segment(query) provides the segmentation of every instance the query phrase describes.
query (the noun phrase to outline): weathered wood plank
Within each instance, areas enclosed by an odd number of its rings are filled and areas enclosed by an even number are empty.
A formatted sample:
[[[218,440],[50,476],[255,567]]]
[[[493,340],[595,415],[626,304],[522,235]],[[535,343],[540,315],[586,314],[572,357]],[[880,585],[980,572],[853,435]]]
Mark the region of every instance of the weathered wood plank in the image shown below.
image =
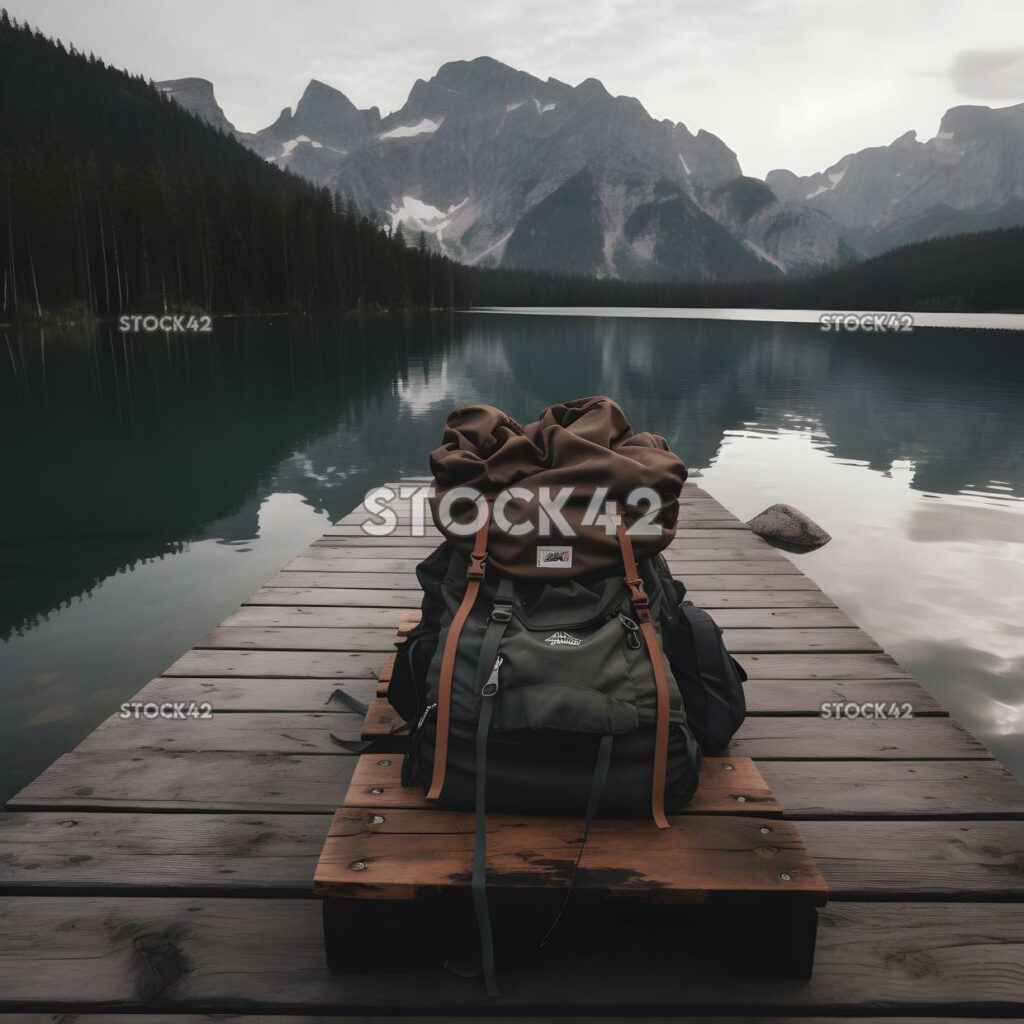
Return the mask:
[[[0,891],[34,893],[148,893],[170,895],[186,891],[219,895],[312,896],[312,878],[316,860],[332,818],[327,814],[195,814],[51,813],[0,813]]]
[[[160,677],[150,681],[133,699],[141,702],[160,704],[181,701],[208,702],[216,714],[242,711],[327,712],[337,714],[350,713],[344,705],[330,699],[335,689],[341,689],[366,705],[377,695],[378,684],[370,680],[333,680],[270,678],[200,678],[180,677]]]
[[[82,753],[121,750],[268,752],[336,755],[339,749],[330,734],[347,741],[387,738],[401,719],[385,701],[375,697],[365,722],[359,714],[331,712],[239,712],[217,715],[208,720],[189,718],[181,720],[108,718],[78,746]],[[826,722],[806,717],[750,717],[731,742],[729,753],[759,759],[809,760],[856,759],[989,759],[993,755],[955,721],[947,718],[924,718],[908,720],[847,720]]]
[[[748,717],[729,745],[729,753],[753,757],[759,761],[806,759],[816,761],[848,759],[910,760],[991,759],[993,755],[957,722],[948,718],[927,718],[874,720],[852,719],[827,721],[806,717],[767,717]]]
[[[798,828],[829,884],[831,899],[889,899],[893,898],[963,900],[982,898],[992,900],[1024,900],[1024,821],[986,821],[974,823],[941,821],[868,822],[804,821]]]
[[[341,804],[356,760],[339,750],[337,756],[254,753],[187,753],[144,751],[73,752],[62,757],[8,802],[11,809],[130,809],[145,810],[331,813]],[[887,761],[762,761],[758,768],[791,818],[882,818],[969,819],[1024,818],[1024,788],[998,762],[981,760]]]
[[[414,590],[417,585],[415,574],[411,572],[313,572],[288,570],[279,573],[266,583],[265,587],[309,588],[320,587],[337,587],[341,588]],[[762,591],[818,591],[817,585],[802,573],[792,574],[762,573],[749,567],[747,572],[734,574],[715,570],[705,573],[692,570],[676,574],[682,577],[688,588],[696,592],[724,590],[735,591],[753,590]]]
[[[783,810],[765,783],[756,766],[750,759],[741,757],[707,757],[703,761],[700,786],[687,810],[687,814],[743,814],[764,817],[780,817]],[[401,808],[406,809],[421,809],[431,807],[421,787],[402,787],[400,757],[375,754],[364,754],[358,758],[344,805],[375,809]]]
[[[766,654],[734,652],[751,679],[889,679],[912,678],[908,672],[900,666],[888,654],[821,654]]]
[[[667,558],[676,560],[698,557],[703,559],[766,558],[770,559],[785,557],[765,541],[753,534],[741,534],[733,531],[733,539],[704,536],[708,531],[691,531],[686,538],[674,541],[664,551]],[[422,560],[434,550],[435,544],[422,542],[418,545],[394,544],[391,537],[366,539],[377,543],[353,543],[352,539],[323,537],[311,543],[301,554],[313,557],[316,552],[330,552],[333,557],[370,560],[396,558]]]
[[[214,716],[208,720],[190,718],[181,720],[108,718],[80,743],[76,750],[84,754],[102,751],[223,752],[254,752],[336,755],[347,752],[331,739],[331,734],[344,741],[359,741],[364,717],[352,712],[319,712],[239,712]]]
[[[312,607],[297,605],[246,605],[225,619],[219,628],[234,627],[304,627],[364,629],[394,627],[400,610],[393,608],[340,606]],[[719,625],[728,629],[750,628],[773,629],[849,629],[857,627],[840,608],[727,608],[716,611],[714,617]]]
[[[243,602],[243,606],[263,606],[419,608],[422,597],[420,590],[383,590],[324,587],[305,588],[280,586],[276,587],[262,587]],[[833,609],[836,605],[818,589],[796,590],[706,590],[697,591],[690,589],[687,596],[696,604],[710,610],[730,608],[753,609],[794,608],[812,608]]]
[[[748,715],[810,715],[821,717],[823,705],[845,704],[881,704],[885,713],[902,712],[904,706],[909,704],[915,716],[944,715],[949,714],[932,695],[912,678],[898,679],[845,680],[804,680],[758,679],[749,680],[744,685]]]
[[[311,879],[332,819],[330,814],[105,813],[43,811],[0,814],[0,893],[159,894],[167,896],[186,893],[309,897],[312,893]],[[1024,899],[1024,821],[800,821],[799,831],[825,877],[832,900],[940,899],[952,901]],[[364,789],[381,788],[387,780],[356,772],[351,789],[359,789],[361,779],[379,783]],[[384,795],[367,805],[376,812],[396,806]],[[416,794],[400,787],[394,779],[399,796]]]
[[[242,651],[194,650],[187,652],[163,673],[168,676],[194,676],[213,677],[220,676],[346,679],[377,679],[382,659],[380,652],[331,653]]]
[[[380,652],[348,652],[193,650],[187,652],[163,673],[168,676],[296,678],[360,679],[377,678],[382,658]],[[741,654],[736,655],[752,679],[891,679],[912,678],[886,654]]]
[[[855,759],[859,760],[992,759],[991,753],[958,723],[949,718],[935,717],[904,720],[880,720],[848,719],[825,722],[812,717],[750,716],[744,723],[731,742],[727,753],[759,760],[810,760],[818,762],[830,760]],[[362,731],[363,739],[391,744],[387,749],[400,749],[405,740],[394,736],[393,730],[402,720],[385,700],[378,698],[371,703]],[[204,742],[213,742],[212,736],[203,735]]]
[[[10,809],[113,809],[193,811],[224,811],[254,813],[332,813],[342,803],[356,759],[339,751],[336,757],[250,753],[181,753],[156,751],[84,753],[78,750],[64,755],[8,802]]]
[[[429,523],[420,531],[413,533],[409,525],[404,525],[383,537],[375,537],[359,527],[350,525],[328,527],[320,540],[340,543],[344,545],[375,546],[385,543],[401,547],[407,546],[431,549],[442,541],[444,535]],[[677,526],[676,537],[684,544],[691,540],[716,538],[729,541],[753,538],[760,540],[745,524],[730,521],[706,526],[694,525],[688,519]]]
[[[768,553],[762,553],[755,560],[742,553],[732,558],[701,557],[712,552],[694,551],[691,557],[670,557],[666,559],[674,575],[685,577],[692,575],[725,575],[738,574],[791,575],[800,574],[799,568],[782,554],[773,557]],[[389,558],[371,559],[338,556],[332,547],[310,547],[306,554],[298,556],[285,566],[282,571],[287,573],[332,572],[358,575],[363,573],[408,574],[414,578],[414,572],[420,560],[415,558]]]
[[[404,975],[400,984],[382,984],[378,975],[330,975],[323,961],[320,909],[315,900],[84,897],[76,899],[8,896],[0,904],[0,990],[5,1010],[94,1008],[244,1011],[336,1012],[340,1005],[351,1015],[369,1011],[460,1012],[494,1009],[481,987],[437,969]],[[955,915],[942,903],[833,904],[822,911],[814,978],[802,983],[749,980],[737,985],[724,966],[681,953],[678,923],[643,915],[617,917],[615,942],[585,914],[563,924],[562,940],[523,968],[506,967],[503,1010],[620,1013],[701,1011],[710,1005],[733,1012],[891,1012],[1016,1015],[1024,1003],[1024,908],[1019,904],[958,904]]]
[[[825,902],[826,886],[792,822],[747,817],[694,815],[673,817],[672,828],[659,830],[652,822],[595,819],[574,875],[581,834],[579,820],[494,813],[487,820],[488,888],[494,893],[506,888],[517,894],[529,888],[564,887],[573,875],[573,889],[627,897],[632,894],[661,903],[704,902],[720,894],[737,892]],[[434,809],[393,809],[381,815],[366,808],[343,807],[336,812],[315,873],[315,890],[319,895],[413,899],[426,889],[469,886],[475,847],[472,813]],[[349,865],[360,861],[365,869],[355,872]]]
[[[367,651],[390,652],[394,646],[394,628],[294,626],[253,626],[223,625],[211,631],[196,642],[196,649],[287,651],[325,651],[340,652]],[[731,652],[797,653],[821,651],[856,653],[881,651],[879,645],[859,628],[793,628],[748,628],[723,630],[724,639]]]
[[[366,704],[382,691],[370,680],[335,680],[268,678],[203,678],[176,676],[153,679],[133,698],[142,702],[205,701],[211,703],[215,713],[241,711],[344,711],[340,704],[324,704],[336,687],[341,687]],[[886,708],[911,703],[915,715],[947,715],[937,700],[912,679],[889,680],[812,681],[808,680],[752,680],[745,685],[748,715],[820,715],[822,705],[827,702],[882,703]]]
[[[789,818],[899,818],[954,819],[1020,817],[1024,814],[1024,788],[1003,766],[994,760],[872,761],[827,761],[813,762],[766,760],[758,762],[758,766]]]

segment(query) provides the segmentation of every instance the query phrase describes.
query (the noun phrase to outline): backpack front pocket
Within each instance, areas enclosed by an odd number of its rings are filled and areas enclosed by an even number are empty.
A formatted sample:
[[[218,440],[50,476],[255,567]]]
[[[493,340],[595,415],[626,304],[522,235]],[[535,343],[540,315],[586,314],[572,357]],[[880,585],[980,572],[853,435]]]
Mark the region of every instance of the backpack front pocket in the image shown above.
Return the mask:
[[[638,728],[635,688],[626,654],[630,649],[630,631],[615,612],[596,625],[537,629],[515,619],[501,645],[500,689],[493,726],[494,730],[545,729],[601,734],[629,732]]]

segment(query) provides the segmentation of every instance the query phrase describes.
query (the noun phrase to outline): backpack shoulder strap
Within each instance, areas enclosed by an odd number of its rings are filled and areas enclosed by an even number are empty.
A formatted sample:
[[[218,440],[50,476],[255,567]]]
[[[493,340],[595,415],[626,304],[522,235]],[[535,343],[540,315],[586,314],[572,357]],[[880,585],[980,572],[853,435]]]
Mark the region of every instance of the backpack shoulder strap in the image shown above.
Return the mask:
[[[467,571],[467,585],[460,605],[449,627],[442,657],[438,687],[436,733],[432,777],[427,799],[435,800],[439,799],[445,780],[450,725],[452,681],[460,636],[476,600],[485,574],[487,555],[487,540],[491,514],[490,502],[485,505],[483,520],[476,533]]]
[[[647,647],[655,683],[657,703],[656,710],[654,759],[651,796],[652,816],[657,826],[662,829],[671,827],[665,814],[664,801],[667,777],[669,733],[670,695],[660,650],[660,644],[650,615],[650,601],[641,578],[630,538],[620,515],[617,527],[617,536],[625,572],[625,581],[630,593],[631,603]]]

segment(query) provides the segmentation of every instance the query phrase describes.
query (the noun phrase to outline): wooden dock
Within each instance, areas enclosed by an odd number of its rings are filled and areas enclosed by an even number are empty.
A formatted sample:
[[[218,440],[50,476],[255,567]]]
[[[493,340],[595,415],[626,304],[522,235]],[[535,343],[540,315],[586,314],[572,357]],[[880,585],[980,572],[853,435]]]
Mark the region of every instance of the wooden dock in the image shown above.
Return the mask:
[[[831,902],[822,912],[814,977],[808,982],[737,981],[701,957],[698,934],[692,959],[681,959],[657,922],[637,931],[592,929],[580,944],[553,949],[527,970],[503,972],[504,999],[489,1001],[479,985],[435,969],[389,977],[329,974],[323,956],[320,905],[311,888],[314,868],[333,813],[344,797],[356,759],[329,737],[358,738],[361,717],[329,699],[336,686],[369,703],[402,610],[419,607],[414,568],[436,537],[412,537],[407,524],[389,538],[369,538],[360,527],[365,512],[350,513],[137,695],[140,702],[211,702],[211,720],[109,719],[14,798],[0,824],[0,1021],[97,1021],[108,1012],[136,1021],[244,1020],[447,1015],[870,1017],[1021,1017],[1024,1004],[1024,788],[909,675],[782,554],[764,543],[710,496],[689,483],[684,489],[682,528],[667,555],[674,571],[725,629],[728,645],[748,671],[749,717],[730,752],[752,758],[827,877]],[[820,706],[829,701],[911,703],[912,719],[823,721]]]

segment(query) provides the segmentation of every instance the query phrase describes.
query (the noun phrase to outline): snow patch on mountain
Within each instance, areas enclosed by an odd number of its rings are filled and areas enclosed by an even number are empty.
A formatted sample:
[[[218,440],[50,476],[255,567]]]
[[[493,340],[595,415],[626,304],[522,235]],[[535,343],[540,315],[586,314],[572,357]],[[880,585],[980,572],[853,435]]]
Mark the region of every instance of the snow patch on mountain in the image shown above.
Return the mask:
[[[443,122],[425,118],[413,126],[400,126],[383,133],[378,136],[381,141],[392,139],[412,137],[418,135],[436,132]]]
[[[534,98],[534,103],[538,113],[542,114],[555,109],[558,104],[552,103],[542,104],[538,99]]]
[[[811,199],[824,193],[832,191],[842,180],[846,173],[846,167],[838,171],[827,175],[830,183],[829,185],[822,184],[806,195],[805,199]]]
[[[401,205],[394,205],[389,212],[392,230],[396,229],[400,223],[416,232],[421,231],[434,235],[439,243],[443,242],[443,232],[450,224],[456,213],[469,201],[468,197],[444,211],[418,198],[409,195],[403,196]]]

